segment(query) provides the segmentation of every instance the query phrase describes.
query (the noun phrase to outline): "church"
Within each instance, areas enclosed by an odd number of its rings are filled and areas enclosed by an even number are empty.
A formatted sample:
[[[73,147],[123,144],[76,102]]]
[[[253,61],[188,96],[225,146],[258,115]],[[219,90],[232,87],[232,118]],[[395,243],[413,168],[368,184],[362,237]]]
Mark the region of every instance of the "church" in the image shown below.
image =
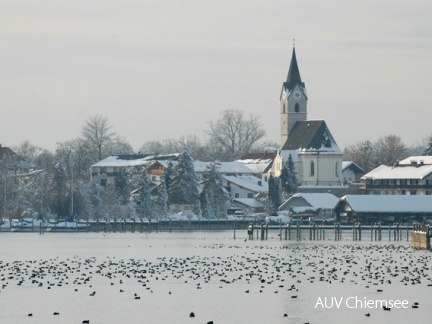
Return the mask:
[[[280,176],[283,165],[291,155],[294,163],[300,187],[333,186],[341,186],[343,182],[342,173],[342,159],[343,155],[326,124],[325,120],[308,120],[307,116],[308,110],[308,95],[305,84],[301,78],[296,56],[295,47],[293,47],[292,55],[287,78],[285,82],[283,82],[280,97],[280,127],[281,147],[278,151],[274,160],[272,174],[277,177]]]

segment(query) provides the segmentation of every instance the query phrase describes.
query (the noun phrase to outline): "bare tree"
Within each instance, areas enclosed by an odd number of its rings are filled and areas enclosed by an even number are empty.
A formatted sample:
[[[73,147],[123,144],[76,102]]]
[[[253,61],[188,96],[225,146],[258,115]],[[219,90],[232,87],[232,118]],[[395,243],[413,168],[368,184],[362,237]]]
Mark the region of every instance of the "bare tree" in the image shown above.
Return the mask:
[[[133,153],[133,149],[132,147],[127,140],[123,137],[116,136],[109,142],[108,142],[105,148],[105,153],[109,155],[132,154]]]
[[[209,137],[209,145],[215,155],[220,159],[231,161],[236,159],[250,151],[255,144],[265,136],[265,132],[263,129],[258,117],[251,115],[249,117],[245,117],[244,112],[237,110],[227,110],[222,112],[222,118],[214,122],[212,121],[209,122],[209,130],[206,132]]]
[[[139,151],[143,154],[158,154],[181,153],[186,146],[189,152],[193,159],[204,161],[208,161],[208,150],[206,144],[201,142],[201,140],[195,135],[185,135],[187,136],[182,136],[178,139],[165,139],[161,141],[149,141],[143,144]]]
[[[354,162],[366,172],[370,171],[376,167],[375,163],[376,159],[375,157],[376,153],[373,144],[368,140],[362,140],[347,146],[344,151],[344,158],[345,160]]]
[[[406,146],[402,141],[401,137],[394,135],[387,135],[378,139],[375,145],[375,149],[377,153],[376,156],[377,161],[376,162],[376,166],[383,165],[381,164],[388,165],[392,165],[398,161],[408,157],[408,150]]]
[[[374,143],[372,143],[368,140],[364,140],[357,142],[352,145],[348,145],[345,149],[345,160],[353,161],[358,165],[366,172],[368,172],[381,165],[392,165],[408,156],[410,152],[399,136],[393,135],[387,135],[380,138]]]
[[[14,148],[13,147],[14,152],[20,156],[24,159],[29,162],[33,162],[37,159],[38,155],[42,153],[42,149],[39,147],[34,145],[28,140],[27,140],[23,142],[18,146]]]
[[[98,156],[98,160],[101,160],[103,156],[103,151],[106,145],[111,142],[115,133],[111,130],[113,126],[109,124],[107,117],[97,115],[88,119],[82,129],[82,137],[92,146],[96,149]]]

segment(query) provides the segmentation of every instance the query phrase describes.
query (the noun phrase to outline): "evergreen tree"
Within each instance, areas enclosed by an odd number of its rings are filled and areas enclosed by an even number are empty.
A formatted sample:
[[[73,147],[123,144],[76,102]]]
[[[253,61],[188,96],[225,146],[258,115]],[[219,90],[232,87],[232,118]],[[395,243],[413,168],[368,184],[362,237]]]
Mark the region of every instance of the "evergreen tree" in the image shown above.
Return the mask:
[[[427,145],[422,155],[427,156],[432,156],[432,134]]]
[[[140,196],[139,194],[138,209],[138,213],[142,218],[146,218],[150,219],[152,214],[152,201],[150,185],[148,178],[147,172],[145,171],[144,171],[142,176],[140,189],[139,190]]]
[[[172,161],[169,161],[166,171],[164,175],[164,179],[165,189],[168,193],[169,192],[171,183],[172,182],[172,178],[174,173],[174,167]]]
[[[69,195],[68,176],[64,164],[59,161],[54,164],[52,177],[50,180],[50,190],[54,193],[53,198],[51,202],[51,208],[54,213],[59,217],[68,215],[70,212],[69,204],[70,200]]]
[[[174,171],[169,187],[168,191],[169,195],[169,203],[171,204],[192,205],[197,210],[199,203],[199,194],[198,179],[194,169],[194,166],[191,158],[188,152],[187,147],[179,157],[178,163]]]
[[[207,191],[202,191],[200,195],[201,210],[202,212],[203,217],[208,218],[208,219],[215,218],[215,214],[213,209],[212,200],[209,196],[210,193]]]
[[[203,188],[200,196],[201,208],[204,217],[209,218],[222,217],[226,217],[226,204],[228,199],[223,187],[222,177],[215,164],[212,164],[209,168],[203,175]]]
[[[159,214],[164,217],[166,216],[168,208],[168,195],[166,183],[166,178],[164,178],[159,186],[157,190],[157,195],[155,201],[155,206],[158,213]]]
[[[90,198],[92,206],[93,212],[93,217],[97,220],[99,220],[104,214],[104,203],[103,199],[104,189],[100,184],[99,178],[95,176],[92,180],[90,191]]]
[[[117,187],[116,189],[115,183],[111,182],[108,182],[104,189],[103,195],[104,207],[104,214],[106,214],[112,216],[117,208],[118,204],[119,206],[118,197],[119,197]]]
[[[270,176],[268,184],[269,185],[268,194],[268,198],[270,201],[271,206],[272,210],[271,213],[272,213],[278,210],[278,209],[281,204],[281,200],[280,179],[276,178],[271,175]]]
[[[283,191],[287,193],[288,194],[293,194],[297,191],[298,183],[297,176],[296,176],[294,163],[290,154],[288,160],[284,163],[280,177],[281,184]]]
[[[126,205],[129,201],[131,191],[129,185],[127,173],[123,170],[121,170],[115,179],[115,187],[117,192],[118,198],[118,203],[122,205]]]

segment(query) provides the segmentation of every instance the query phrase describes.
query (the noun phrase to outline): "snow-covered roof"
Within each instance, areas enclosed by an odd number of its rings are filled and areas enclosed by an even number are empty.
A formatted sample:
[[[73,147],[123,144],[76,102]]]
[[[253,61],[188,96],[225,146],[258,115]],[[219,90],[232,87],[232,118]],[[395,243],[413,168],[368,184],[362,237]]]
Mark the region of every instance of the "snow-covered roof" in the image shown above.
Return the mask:
[[[370,180],[379,179],[423,179],[432,173],[432,165],[425,165],[427,164],[419,165],[420,164],[414,165],[400,165],[400,164],[393,167],[391,166],[382,165],[371,171],[362,177],[362,179],[372,179]]]
[[[136,166],[145,165],[149,163],[149,161],[145,157],[133,159],[127,160],[129,159],[122,159],[121,157],[117,156],[110,156],[92,165],[92,167],[121,167]]]
[[[257,200],[253,198],[236,198],[232,200],[235,202],[241,203],[241,204],[251,208],[263,207],[263,204]]]
[[[268,182],[262,180],[254,176],[229,176],[225,175],[223,177],[225,181],[232,183],[238,186],[257,193],[262,192],[268,192]],[[259,183],[260,181],[261,185]]]
[[[299,161],[299,157],[298,156],[299,152],[296,148],[295,150],[280,150],[279,153],[280,157],[284,160],[282,161],[287,161],[289,157],[290,154],[293,161],[293,162],[297,162]]]
[[[297,193],[292,196],[280,206],[280,209],[283,209],[283,206],[289,204],[293,200],[301,198],[303,199],[313,207],[316,209],[320,208],[323,209],[333,209],[336,205],[338,201],[338,197],[330,193]]]
[[[364,170],[355,163],[352,161],[342,161],[342,172],[343,172],[348,169],[353,171],[355,173],[360,173],[364,174],[365,172]]]
[[[276,154],[275,152],[265,152],[261,153],[249,153],[241,157],[240,159],[236,160],[236,162],[240,162],[244,164],[249,168],[255,172],[253,173],[262,173],[266,171],[272,163]]]
[[[362,212],[400,213],[432,213],[432,195],[347,195],[339,199],[341,200],[338,202],[346,201],[354,212]]]
[[[351,166],[353,163],[352,161],[342,161],[342,171]]]
[[[176,154],[156,155],[148,155],[144,156],[140,155],[132,156],[110,156],[92,165],[92,167],[120,167],[141,166],[145,166],[157,161],[167,168],[171,160],[174,167],[177,163],[176,160],[179,154],[175,153]],[[202,173],[208,171],[212,164],[216,164],[218,171],[223,174],[252,174],[256,172],[241,162],[210,162],[194,161],[193,164],[196,173]]]
[[[406,165],[419,164],[423,164],[432,165],[432,156],[411,156],[399,162],[399,165]]]
[[[216,164],[217,168],[218,171],[222,174],[252,174],[255,172],[254,171],[241,162],[210,162],[194,161],[193,164],[194,164],[195,172],[198,173],[203,173],[207,171],[208,171],[212,164]]]
[[[301,206],[299,207],[292,207],[291,209],[293,213],[298,214],[302,214],[308,212],[316,212],[317,210],[317,208],[308,206]]]
[[[179,153],[172,153],[174,154],[153,155],[155,154],[147,155],[118,155],[110,156],[92,165],[92,167],[121,167],[136,166],[145,165],[153,161],[159,160],[162,161],[167,161],[175,159],[179,156]]]
[[[342,154],[341,150],[339,149],[324,120],[308,120],[306,121],[297,121],[289,134],[287,139],[282,148],[284,150],[291,150],[298,149],[303,154],[317,153],[322,154]]]

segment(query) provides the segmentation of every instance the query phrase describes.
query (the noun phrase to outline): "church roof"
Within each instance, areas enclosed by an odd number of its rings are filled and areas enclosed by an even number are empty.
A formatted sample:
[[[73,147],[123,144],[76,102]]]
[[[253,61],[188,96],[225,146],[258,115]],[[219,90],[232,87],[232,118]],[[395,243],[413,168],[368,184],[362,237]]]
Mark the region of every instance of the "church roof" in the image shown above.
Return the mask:
[[[341,152],[329,130],[324,120],[311,120],[307,121],[297,121],[290,133],[287,140],[281,150],[318,150],[331,151],[341,153]]]
[[[295,48],[293,48],[292,56],[288,74],[286,82],[284,82],[284,88],[291,90],[297,85],[301,86],[303,88],[305,86],[301,79],[296,57]]]

